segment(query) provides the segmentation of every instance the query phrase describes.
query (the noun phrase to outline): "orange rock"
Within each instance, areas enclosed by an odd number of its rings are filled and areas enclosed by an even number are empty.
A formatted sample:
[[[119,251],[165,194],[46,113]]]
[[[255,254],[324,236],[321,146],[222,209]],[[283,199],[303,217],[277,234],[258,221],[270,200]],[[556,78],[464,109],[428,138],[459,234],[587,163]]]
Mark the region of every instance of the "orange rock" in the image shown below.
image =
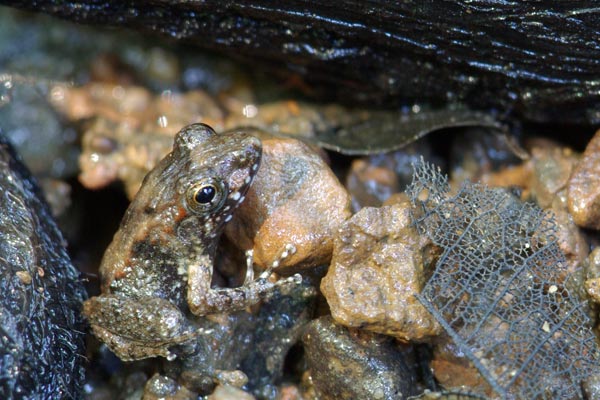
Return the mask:
[[[600,230],[600,131],[598,131],[588,144],[583,154],[581,161],[575,169],[568,183],[568,208],[577,225],[586,228]]]
[[[378,208],[363,208],[343,225],[335,239],[333,259],[327,274],[321,283],[321,289],[329,304],[332,315],[336,322],[351,327],[360,327],[364,329],[393,336],[404,341],[423,341],[440,334],[440,326],[413,294],[420,292],[425,282],[424,269],[428,267],[433,249],[429,241],[421,236],[413,229],[409,213],[410,204],[405,196],[400,203]]]
[[[333,236],[339,227],[350,215],[350,197],[326,163],[307,145],[295,139],[272,138],[263,140],[263,156],[260,169],[242,205],[236,212],[233,219],[226,227],[226,236],[241,249],[253,248],[256,264],[264,268],[279,258],[287,245],[292,244],[297,251],[283,261],[277,271],[286,275],[301,269],[329,263],[333,248]]]

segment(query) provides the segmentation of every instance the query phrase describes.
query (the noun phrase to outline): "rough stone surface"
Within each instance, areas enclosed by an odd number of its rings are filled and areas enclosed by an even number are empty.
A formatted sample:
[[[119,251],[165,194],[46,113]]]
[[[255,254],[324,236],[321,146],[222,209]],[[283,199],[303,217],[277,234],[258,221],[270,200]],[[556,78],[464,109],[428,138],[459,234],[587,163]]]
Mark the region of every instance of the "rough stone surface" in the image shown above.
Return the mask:
[[[432,155],[431,147],[428,142],[421,140],[396,151],[381,154],[377,154],[354,160],[346,179],[346,186],[352,197],[352,209],[355,213],[363,207],[378,207],[393,194],[401,191],[411,182],[413,170],[413,164],[422,158],[432,162],[436,160]]]
[[[600,230],[600,186],[599,182],[600,172],[600,131],[598,131],[588,144],[583,154],[581,161],[575,169],[568,183],[568,204],[569,210],[575,221],[581,227]]]
[[[334,253],[329,270],[321,284],[321,289],[329,304],[333,318],[340,324],[352,327],[357,327],[393,336],[404,341],[413,340],[422,341],[439,334],[441,328],[429,313],[413,295],[421,291],[426,279],[424,273],[433,253],[430,242],[415,231],[411,225],[408,200],[404,196],[399,203],[379,208],[363,208],[342,226],[335,238]]]
[[[390,338],[355,329],[349,329],[335,324],[330,317],[322,317],[311,322],[308,326],[303,337],[306,357],[312,383],[321,400],[346,399],[404,399],[416,393],[416,378],[415,373],[406,361],[406,356],[399,344]]]
[[[105,186],[117,179],[123,180],[130,199],[136,193],[144,176],[170,151],[174,134],[186,125],[197,122],[204,122],[218,129],[222,126],[223,113],[217,104],[203,91],[196,90],[181,94],[168,93],[154,96],[146,88],[135,86],[125,86],[97,82],[78,87],[57,86],[52,89],[51,101],[54,107],[71,120],[78,121],[89,118],[95,118],[82,137],[82,153],[80,157],[80,180],[85,187],[95,189]]]
[[[236,212],[232,221],[226,226],[226,234],[230,240],[242,249],[254,248],[254,262],[264,268],[280,257],[286,245],[291,244],[296,248],[296,252],[283,260],[277,272],[287,274],[302,268],[325,264],[330,261],[333,248],[333,236],[339,227],[350,215],[350,200],[349,195],[322,158],[299,140],[274,138],[263,140],[263,155],[260,169],[248,193],[244,202]]]
[[[436,344],[433,350],[433,358],[430,364],[433,374],[440,385],[446,390],[452,391],[466,388],[470,391],[477,393],[484,393],[488,396],[492,396],[492,389],[478,371],[453,342],[446,336]]]
[[[241,389],[231,386],[226,386],[220,385],[215,388],[213,393],[206,398],[209,400],[254,400],[255,397]]]

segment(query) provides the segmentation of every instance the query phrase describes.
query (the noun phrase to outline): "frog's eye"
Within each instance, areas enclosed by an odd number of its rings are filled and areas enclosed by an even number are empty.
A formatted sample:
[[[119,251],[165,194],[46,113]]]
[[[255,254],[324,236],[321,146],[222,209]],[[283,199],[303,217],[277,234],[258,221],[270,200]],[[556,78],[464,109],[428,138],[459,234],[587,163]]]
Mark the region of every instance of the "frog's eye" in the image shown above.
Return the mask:
[[[214,210],[222,205],[226,196],[226,191],[223,183],[217,180],[208,178],[196,183],[187,190],[186,197],[187,205],[193,210],[199,212],[204,212]]]

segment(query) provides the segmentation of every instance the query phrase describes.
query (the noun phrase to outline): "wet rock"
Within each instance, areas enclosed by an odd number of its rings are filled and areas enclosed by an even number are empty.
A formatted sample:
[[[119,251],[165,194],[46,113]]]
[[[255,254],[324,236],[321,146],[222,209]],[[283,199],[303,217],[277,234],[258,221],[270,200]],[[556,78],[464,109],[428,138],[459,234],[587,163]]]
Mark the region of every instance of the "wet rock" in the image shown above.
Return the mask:
[[[76,398],[80,397],[84,376],[83,325],[79,310],[85,294],[78,272],[72,264],[66,252],[64,239],[57,227],[38,187],[3,137],[0,137],[0,277],[0,322],[2,334],[0,338],[0,370],[2,374],[0,381],[0,398],[55,398],[59,399]]]
[[[322,317],[313,321],[308,325],[303,337],[305,352],[311,380],[320,399],[404,399],[416,393],[416,378],[414,372],[405,360],[406,356],[397,343],[391,338],[354,329],[349,329],[335,324],[330,317]]]
[[[578,269],[589,253],[589,246],[582,231],[576,225],[573,217],[567,210],[567,187],[570,177],[579,161],[579,156],[570,149],[556,145],[551,143],[531,148],[531,157],[532,171],[530,187],[530,194],[542,208],[552,210],[556,224],[556,234],[559,246],[566,257],[568,265],[567,271],[571,273]]]
[[[585,281],[584,286],[587,293],[590,296],[591,300],[597,304],[600,304],[600,247],[596,247],[589,255],[584,265],[585,270],[584,273],[584,277]]]
[[[425,283],[427,269],[433,254],[430,242],[414,230],[410,218],[410,205],[403,195],[398,203],[378,208],[364,208],[343,224],[334,240],[334,251],[332,261],[327,274],[321,283],[321,289],[331,309],[332,315],[336,322],[351,327],[359,327],[368,330],[393,336],[404,341],[414,340],[421,341],[426,340],[440,333],[441,328],[430,314],[413,295],[420,292]]]
[[[489,397],[493,394],[492,389],[476,368],[453,342],[446,335],[435,346],[433,352],[433,358],[430,364],[433,374],[440,385],[446,390],[461,389],[466,388],[474,393],[485,394]]]
[[[235,108],[225,121],[225,129],[232,129],[241,126],[248,126],[274,133],[282,133],[307,137],[313,137],[319,132],[327,131],[351,124],[369,118],[371,114],[366,111],[352,110],[334,104],[322,105],[292,100],[282,100],[259,104],[251,104],[246,106],[241,113]]]
[[[600,374],[597,374],[585,380],[582,384],[582,388],[585,398],[592,400],[600,399]]]
[[[253,349],[253,333],[256,328],[255,317],[246,311],[229,314],[215,314],[199,318],[190,317],[190,320],[196,329],[203,329],[208,333],[197,337],[193,342],[178,347],[173,350],[178,356],[174,361],[164,361],[164,368],[167,376],[178,376],[178,382],[191,390],[200,394],[206,394],[211,393],[217,383],[238,386],[242,386],[247,383],[247,377],[239,368],[242,360],[246,358]]]
[[[346,182],[347,187],[352,196],[352,210],[357,211],[364,207],[376,207],[381,205],[391,195],[400,191],[398,177],[394,170],[384,167],[375,165],[369,162],[371,160],[367,159],[357,159],[353,161]]]
[[[531,161],[533,165],[533,171],[531,187],[532,194],[539,206],[543,208],[550,208],[555,200],[558,200],[561,205],[566,205],[567,201],[567,185],[570,177],[579,161],[579,156],[569,148],[551,144],[541,147],[535,147],[531,149]]]
[[[483,129],[472,128],[466,130],[455,137],[452,144],[450,156],[452,165],[451,174],[452,180],[459,182],[467,180],[474,182],[480,181],[482,176],[489,174],[500,169],[519,162],[520,160],[515,154],[516,146],[509,140],[507,135],[503,135],[497,132],[493,132]]]
[[[242,249],[254,248],[254,261],[258,265],[264,267],[279,259],[288,244],[295,246],[296,252],[281,262],[278,272],[285,274],[291,273],[303,268],[312,267],[329,262],[333,248],[333,235],[341,224],[350,216],[350,197],[322,158],[305,144],[297,140],[274,138],[263,140],[263,155],[260,169],[244,201],[226,228],[225,232],[229,239]]]
[[[142,400],[159,400],[167,398],[171,400],[192,400],[197,399],[197,395],[191,392],[174,380],[170,378],[156,374],[146,383]]]
[[[218,129],[223,127],[223,113],[215,101],[205,92],[198,90],[190,91],[180,95],[167,90],[159,95],[153,96],[146,88],[135,86],[125,86],[103,83],[91,83],[80,87],[55,86],[52,90],[51,98],[53,106],[68,118],[75,121],[94,118],[94,122],[87,128],[82,140],[83,149],[80,158],[81,173],[80,180],[85,187],[97,189],[107,185],[117,179],[123,180],[130,198],[136,193],[143,178],[170,150],[174,134],[189,123],[202,122],[210,124]]]
[[[567,209],[567,187],[570,177],[579,161],[579,156],[569,148],[560,146],[553,142],[546,140],[532,140],[531,145],[531,157],[519,165],[505,167],[497,172],[486,172],[481,175],[481,182],[490,186],[513,187],[518,187],[521,199],[534,199],[539,206],[552,212],[556,225],[556,234],[560,248],[565,255],[568,263],[568,268],[564,272],[571,273],[578,269],[589,253],[589,246],[583,232],[575,223],[573,218]],[[566,277],[562,276],[561,282]]]
[[[584,152],[580,162],[575,169],[568,183],[568,204],[569,210],[575,221],[581,227],[600,230],[600,185],[598,185],[598,178],[600,175],[600,131],[598,131],[588,144]]]
[[[163,35],[248,59],[248,68],[255,69],[258,60],[282,68],[288,68],[313,83],[311,89],[345,100],[361,101],[368,103],[390,104],[390,98],[406,103],[427,101],[450,108],[457,102],[546,122],[557,121],[594,124],[599,121],[597,63],[600,53],[597,37],[597,17],[585,0],[565,3],[530,1],[519,2],[517,10],[514,4],[487,0],[475,3],[466,0],[444,3],[400,2],[391,7],[387,1],[374,1],[366,4],[350,2],[332,10],[330,2],[321,0],[303,4],[292,2],[277,2],[273,7],[264,7],[262,1],[200,2],[161,2],[131,1],[126,7],[116,0],[103,2],[101,7],[87,7],[78,2],[4,0],[3,4],[52,13],[75,21],[120,26]]]
[[[228,386],[219,385],[215,389],[213,393],[207,397],[207,400],[254,400],[255,397],[239,388]]]
[[[247,374],[249,380],[247,389],[258,397],[264,399],[275,399],[279,391],[275,385],[283,375],[284,363],[289,350],[297,343],[306,324],[312,319],[317,291],[315,285],[305,278],[302,283],[286,289],[285,293],[279,290],[262,305],[258,314],[252,347],[249,355],[242,363],[240,368]]]
[[[419,141],[400,150],[388,153],[374,155],[354,160],[346,179],[346,186],[352,197],[352,209],[355,213],[362,208],[368,206],[375,207],[379,206],[393,194],[401,191],[411,182],[413,169],[412,165],[422,157],[432,162],[431,147],[424,141]]]

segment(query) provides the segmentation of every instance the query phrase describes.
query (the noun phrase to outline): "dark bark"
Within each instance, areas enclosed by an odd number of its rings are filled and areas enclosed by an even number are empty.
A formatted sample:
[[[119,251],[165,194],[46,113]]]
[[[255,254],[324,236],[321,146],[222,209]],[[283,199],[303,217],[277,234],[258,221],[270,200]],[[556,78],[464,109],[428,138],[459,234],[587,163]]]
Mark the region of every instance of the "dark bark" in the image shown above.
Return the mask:
[[[114,25],[154,32],[234,55],[287,67],[305,76],[307,80],[342,98],[388,104],[422,102],[443,106],[449,103],[462,102],[479,109],[498,109],[503,113],[515,113],[530,120],[587,123],[600,123],[600,8],[590,1],[576,0],[563,1],[537,0],[509,1],[471,0],[341,1],[308,0],[276,1],[259,0],[241,1],[175,1],[93,1],[67,2],[55,0],[26,1],[22,0],[0,0],[2,4],[49,13],[75,21],[105,25]]]

